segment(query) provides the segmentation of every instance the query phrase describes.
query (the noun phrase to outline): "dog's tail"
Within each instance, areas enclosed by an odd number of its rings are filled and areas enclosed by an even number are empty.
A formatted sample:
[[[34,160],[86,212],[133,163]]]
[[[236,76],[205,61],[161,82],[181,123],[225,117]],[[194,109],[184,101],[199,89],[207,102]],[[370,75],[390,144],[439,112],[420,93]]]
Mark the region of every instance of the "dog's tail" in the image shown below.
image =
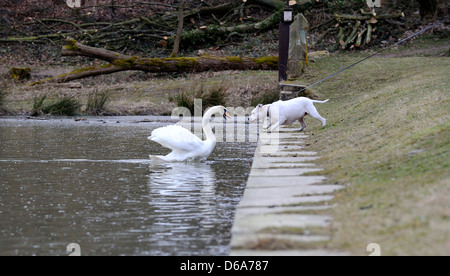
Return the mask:
[[[323,101],[313,100],[311,101],[314,103],[325,103],[329,101],[329,99],[327,99]]]

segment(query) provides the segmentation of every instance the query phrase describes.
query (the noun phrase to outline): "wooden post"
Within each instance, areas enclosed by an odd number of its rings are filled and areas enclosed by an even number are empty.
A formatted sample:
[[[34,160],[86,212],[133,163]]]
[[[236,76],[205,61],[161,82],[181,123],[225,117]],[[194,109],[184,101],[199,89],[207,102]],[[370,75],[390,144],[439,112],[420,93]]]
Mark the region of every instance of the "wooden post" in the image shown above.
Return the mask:
[[[287,71],[288,57],[289,50],[290,24],[286,22],[283,22],[279,24],[279,81],[286,81],[288,75]]]
[[[286,0],[286,4],[284,9],[282,21],[279,26],[279,82],[287,80],[288,76],[288,60],[289,52],[290,30],[290,26],[292,22],[293,18],[293,10],[290,6],[289,0]]]

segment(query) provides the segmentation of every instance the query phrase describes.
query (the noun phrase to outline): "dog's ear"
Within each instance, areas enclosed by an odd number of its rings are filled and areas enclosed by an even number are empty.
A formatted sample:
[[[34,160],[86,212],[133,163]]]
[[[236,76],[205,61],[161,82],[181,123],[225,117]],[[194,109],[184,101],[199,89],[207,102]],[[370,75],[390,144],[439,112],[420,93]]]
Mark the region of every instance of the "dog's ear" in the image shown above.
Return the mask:
[[[264,104],[258,104],[257,107],[258,109],[264,106],[262,105]]]

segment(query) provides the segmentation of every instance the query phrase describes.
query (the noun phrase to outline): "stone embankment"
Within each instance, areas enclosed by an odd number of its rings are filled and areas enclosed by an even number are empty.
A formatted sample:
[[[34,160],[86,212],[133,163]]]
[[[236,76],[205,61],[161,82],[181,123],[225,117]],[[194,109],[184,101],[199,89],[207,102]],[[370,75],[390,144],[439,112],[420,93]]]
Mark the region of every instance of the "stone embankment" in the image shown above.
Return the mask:
[[[345,253],[325,249],[326,242],[330,239],[330,231],[331,217],[326,215],[326,210],[333,207],[327,203],[333,198],[334,192],[343,186],[328,184],[325,176],[320,176],[320,168],[310,162],[318,158],[316,152],[306,151],[303,146],[306,135],[299,133],[297,129],[283,127],[278,133],[269,134],[261,132],[251,171],[243,197],[237,208],[232,232],[231,249],[230,255],[236,256],[255,255],[345,255]],[[313,175],[304,175],[304,173],[318,172]]]

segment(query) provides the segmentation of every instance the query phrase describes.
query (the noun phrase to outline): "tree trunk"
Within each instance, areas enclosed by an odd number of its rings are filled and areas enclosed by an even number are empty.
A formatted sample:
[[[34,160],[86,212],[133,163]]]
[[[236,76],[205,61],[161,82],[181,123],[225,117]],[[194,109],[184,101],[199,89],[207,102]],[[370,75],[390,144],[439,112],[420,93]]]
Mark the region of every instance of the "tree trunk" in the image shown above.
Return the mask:
[[[437,0],[417,0],[418,4],[419,2],[420,14],[422,20],[434,19],[436,15],[437,9]]]
[[[54,82],[61,83],[83,78],[129,70],[138,70],[152,73],[169,72],[196,72],[213,71],[236,70],[278,70],[278,57],[262,57],[258,58],[246,57],[215,57],[211,56],[191,57],[165,58],[146,58],[124,55],[107,50],[88,46],[79,43],[71,38],[66,38],[66,45],[62,49],[62,56],[84,56],[104,60],[110,62],[108,64],[83,68],[75,70],[69,73],[60,75],[29,84],[33,85],[50,82]]]
[[[184,17],[184,10],[183,12],[184,6],[184,0],[180,0],[179,5],[178,24],[178,26],[175,39],[174,42],[173,50],[171,56],[171,57],[175,57],[179,55],[178,54],[180,46],[181,37],[183,29]]]

